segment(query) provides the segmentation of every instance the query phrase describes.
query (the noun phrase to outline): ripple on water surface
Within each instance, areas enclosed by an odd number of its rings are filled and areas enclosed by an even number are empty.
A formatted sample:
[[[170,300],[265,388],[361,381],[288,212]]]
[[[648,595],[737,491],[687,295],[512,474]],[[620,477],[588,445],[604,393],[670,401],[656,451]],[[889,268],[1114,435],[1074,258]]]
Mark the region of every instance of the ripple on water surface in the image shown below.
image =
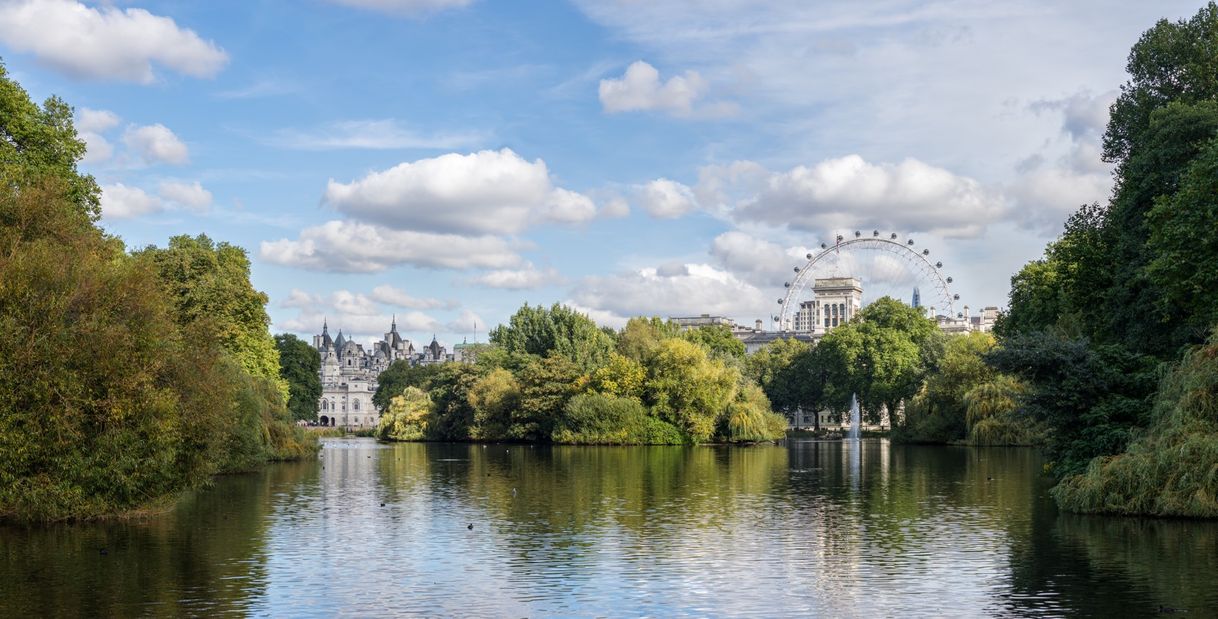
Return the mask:
[[[893,447],[884,442],[796,442],[780,447],[533,448],[517,445],[414,444],[382,445],[366,439],[327,439],[318,462],[278,465],[258,474],[220,478],[213,488],[186,498],[175,512],[145,521],[30,529],[0,528],[0,550],[6,558],[0,580],[0,616],[189,614],[295,616],[412,614],[457,616],[632,615],[1022,616],[1154,614],[1163,606],[1187,610],[1191,616],[1218,615],[1218,531],[1214,524],[1061,516],[1047,499],[1038,456],[1031,450]]]

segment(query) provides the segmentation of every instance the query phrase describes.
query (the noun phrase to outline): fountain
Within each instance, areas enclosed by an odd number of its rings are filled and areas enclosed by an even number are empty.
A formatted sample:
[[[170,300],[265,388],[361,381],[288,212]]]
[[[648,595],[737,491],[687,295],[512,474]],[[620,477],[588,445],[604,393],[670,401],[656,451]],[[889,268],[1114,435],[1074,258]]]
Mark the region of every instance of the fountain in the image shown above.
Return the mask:
[[[857,441],[860,437],[861,418],[859,405],[856,394],[852,394],[850,413],[850,418],[851,424],[847,434],[847,439]]]

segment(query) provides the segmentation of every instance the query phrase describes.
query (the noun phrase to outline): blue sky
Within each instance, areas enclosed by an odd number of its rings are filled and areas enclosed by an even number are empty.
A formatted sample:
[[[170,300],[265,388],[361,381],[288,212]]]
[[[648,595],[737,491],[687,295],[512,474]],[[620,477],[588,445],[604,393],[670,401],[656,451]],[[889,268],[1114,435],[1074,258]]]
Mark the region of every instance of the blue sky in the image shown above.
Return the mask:
[[[391,314],[414,340],[458,342],[503,320],[522,303],[567,302],[616,327],[629,315],[724,314],[748,323],[769,316],[798,257],[838,233],[877,229],[913,239],[945,265],[963,305],[1005,305],[1009,276],[1057,234],[1065,217],[1081,203],[1107,199],[1111,169],[1099,159],[1098,144],[1129,48],[1156,19],[1190,17],[1202,2],[887,0],[873,2],[589,0],[511,2],[500,0],[324,0],[221,2],[78,2],[74,0],[0,0],[0,53],[9,71],[37,100],[56,93],[76,107],[78,128],[91,147],[84,166],[104,187],[102,226],[136,247],[202,232],[248,249],[255,285],[269,294],[273,330],[312,334],[325,316],[332,327],[367,339],[385,330]],[[863,254],[826,268],[826,274],[860,274],[871,297],[886,292],[907,298],[916,278],[897,261]]]

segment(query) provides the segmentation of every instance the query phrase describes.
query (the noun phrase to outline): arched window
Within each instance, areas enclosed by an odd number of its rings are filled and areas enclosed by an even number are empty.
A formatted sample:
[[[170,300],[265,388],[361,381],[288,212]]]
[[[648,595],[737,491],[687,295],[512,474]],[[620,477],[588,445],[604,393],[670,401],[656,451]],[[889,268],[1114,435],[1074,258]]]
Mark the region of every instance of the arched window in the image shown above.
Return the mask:
[[[328,403],[326,400],[322,400],[322,404],[321,409],[324,410],[328,410]]]
[[[357,399],[353,401],[353,408],[356,412],[360,410],[360,401]]]

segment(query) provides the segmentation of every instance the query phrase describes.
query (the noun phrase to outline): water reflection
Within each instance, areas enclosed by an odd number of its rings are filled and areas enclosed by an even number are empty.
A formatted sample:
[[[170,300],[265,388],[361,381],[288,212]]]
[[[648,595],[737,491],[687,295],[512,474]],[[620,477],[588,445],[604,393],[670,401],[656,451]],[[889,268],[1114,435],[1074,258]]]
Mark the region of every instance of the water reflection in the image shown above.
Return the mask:
[[[171,514],[137,522],[0,530],[0,615],[35,616],[183,614],[362,615],[411,613],[429,615],[777,615],[782,614],[955,616],[1155,613],[1165,605],[1202,615],[1218,613],[1218,527],[1212,523],[1127,520],[1059,515],[1048,500],[1037,454],[1032,450],[889,446],[885,441],[795,442],[783,447],[546,448],[516,445],[378,444],[368,440],[329,440],[317,463],[278,465],[261,474],[221,478],[214,487],[188,498]]]

